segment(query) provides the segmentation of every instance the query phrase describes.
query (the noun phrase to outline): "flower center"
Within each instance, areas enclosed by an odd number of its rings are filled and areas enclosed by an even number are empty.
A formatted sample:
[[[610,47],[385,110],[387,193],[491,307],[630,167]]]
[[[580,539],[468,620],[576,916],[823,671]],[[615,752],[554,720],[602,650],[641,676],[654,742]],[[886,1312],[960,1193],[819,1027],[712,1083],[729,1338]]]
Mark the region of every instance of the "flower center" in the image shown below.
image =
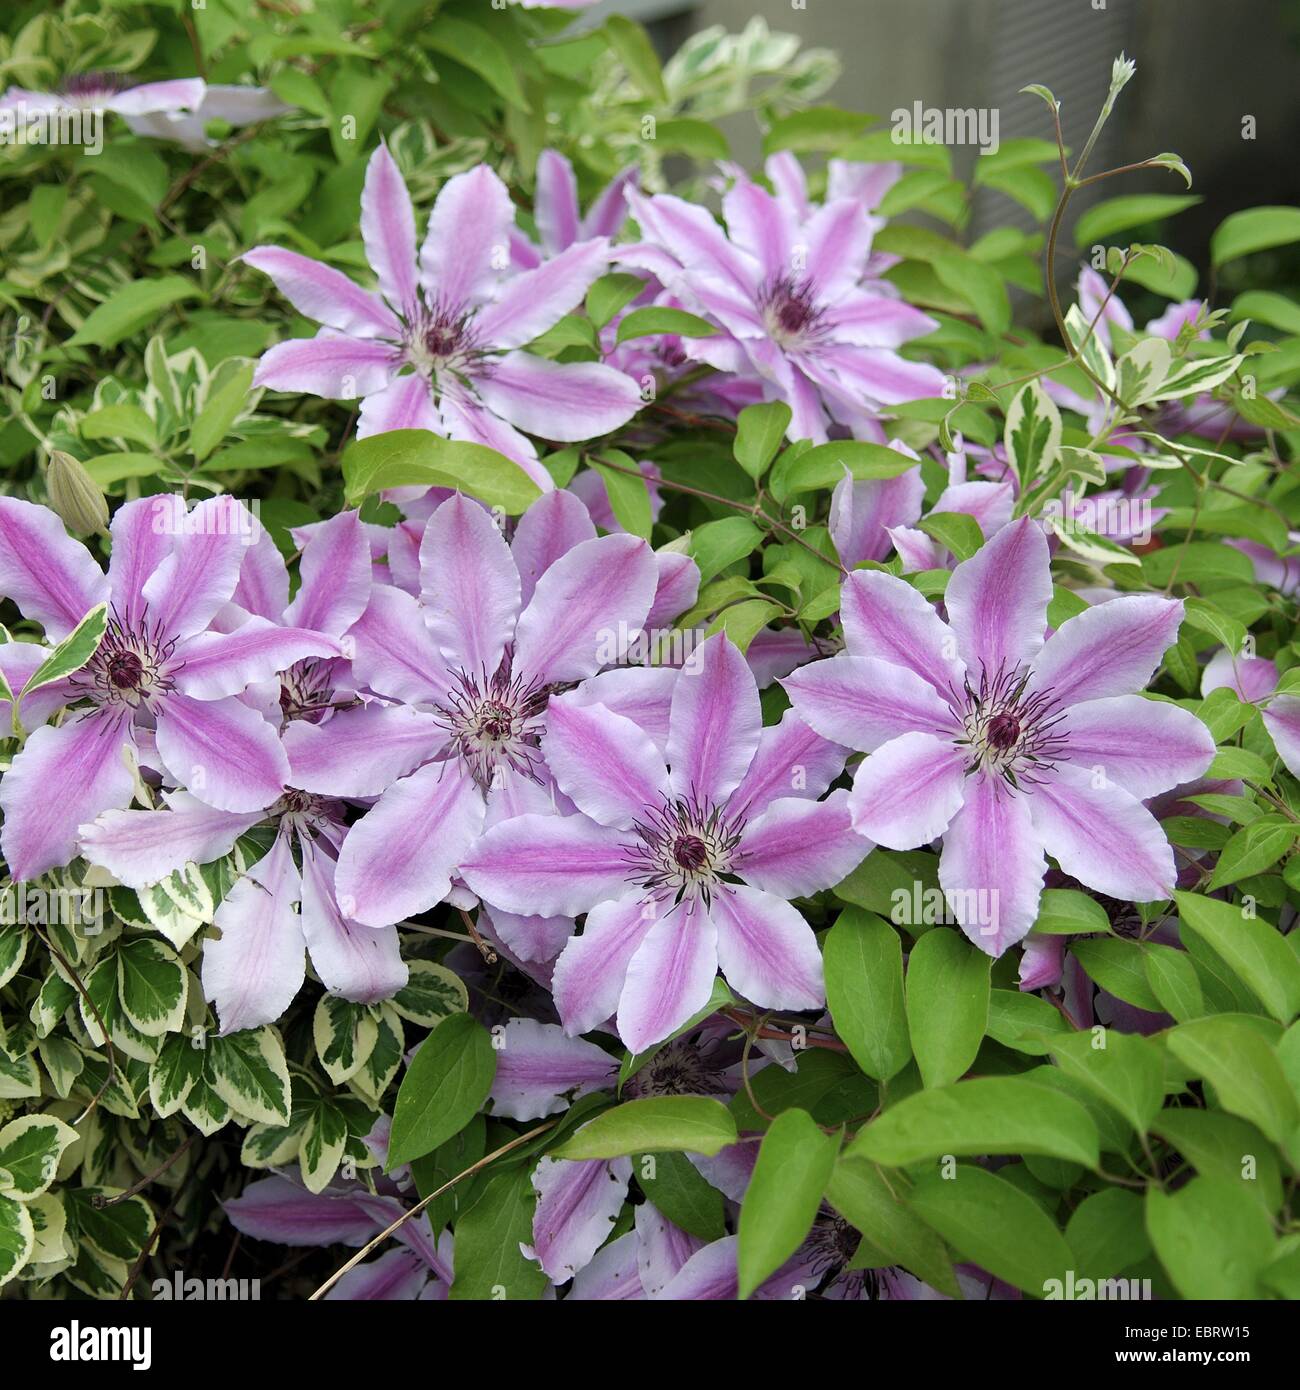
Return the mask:
[[[283,717],[286,722],[297,720],[318,723],[332,704],[334,696],[331,672],[328,665],[313,659],[304,659],[281,674],[279,702]]]
[[[683,1038],[662,1047],[624,1086],[624,1093],[631,1098],[645,1098],[655,1096],[708,1096],[724,1094],[726,1089],[718,1074],[718,1068],[700,1046]]]
[[[745,822],[728,818],[723,807],[692,798],[667,801],[663,807],[648,814],[647,819],[633,826],[637,838],[625,847],[625,856],[632,869],[631,880],[644,886],[655,899],[702,899],[707,907],[715,890],[726,887],[740,857],[737,850]]]
[[[772,280],[759,295],[765,324],[771,337],[785,348],[806,348],[812,345],[823,330],[823,311],[814,298],[812,283],[807,279],[797,279],[791,275]]]
[[[173,685],[167,665],[175,646],[174,641],[163,641],[160,631],[142,626],[132,628],[126,626],[114,610],[98,647],[88,663],[68,682],[101,706],[140,708],[148,705],[153,698],[172,689]]]
[[[436,299],[432,304],[422,303],[415,308],[408,322],[408,334],[405,346],[405,356],[422,375],[435,379],[440,372],[466,373],[476,354],[477,336],[473,325],[474,311],[461,304],[449,304]]]
[[[1000,776],[1012,786],[1041,779],[1035,774],[1048,771],[1065,750],[1064,735],[1057,729],[1064,713],[1050,691],[1028,692],[1029,673],[1023,666],[1002,667],[991,675],[982,668],[978,690],[967,681],[964,688],[963,743],[970,747],[971,759],[966,772],[981,770]]]
[[[542,729],[539,720],[550,694],[549,688],[514,678],[508,655],[494,676],[486,680],[463,671],[455,672],[455,685],[438,712],[451,737],[452,749],[462,758],[478,785],[486,792],[507,766],[536,782],[540,779],[535,767]]]
[[[71,101],[79,104],[90,105],[118,94],[125,87],[125,80],[120,74],[109,71],[90,71],[67,76],[62,86],[62,94]]]

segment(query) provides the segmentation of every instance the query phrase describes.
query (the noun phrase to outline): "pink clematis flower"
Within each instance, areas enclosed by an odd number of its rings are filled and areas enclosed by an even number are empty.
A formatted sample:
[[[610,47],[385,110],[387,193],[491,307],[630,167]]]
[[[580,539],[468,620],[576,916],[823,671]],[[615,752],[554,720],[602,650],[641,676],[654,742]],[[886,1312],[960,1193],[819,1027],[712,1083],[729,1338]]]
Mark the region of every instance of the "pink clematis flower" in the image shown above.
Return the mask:
[[[566,1031],[574,1035],[599,1026],[616,1012],[619,1035],[634,1053],[666,1038],[706,1004],[719,966],[733,988],[763,1007],[809,1009],[825,1002],[821,959],[811,928],[788,900],[835,884],[863,858],[864,845],[854,842],[844,791],[817,800],[843,767],[844,750],[810,735],[794,718],[764,730],[756,685],[742,654],[720,633],[696,650],[696,667],[675,677],[664,754],[642,726],[598,703],[583,703],[581,692],[551,699],[542,746],[551,774],[580,815],[526,814],[494,825],[461,857],[461,877],[485,900],[508,911],[587,916],[582,935],[572,938],[555,964],[554,999]]]
[[[0,98],[0,109],[57,110],[72,107],[90,111],[108,111],[130,119],[160,114],[198,111],[204,97],[207,84],[200,78],[175,79],[130,86],[122,75],[114,72],[91,71],[69,75],[56,92],[41,92],[10,86]]]
[[[70,861],[77,851],[77,829],[106,810],[130,804],[136,778],[124,755],[129,746],[158,759],[165,773],[207,805],[229,812],[261,810],[280,796],[290,766],[274,727],[238,698],[248,687],[307,657],[338,655],[338,644],[322,634],[257,619],[230,633],[209,631],[211,622],[233,594],[254,520],[240,503],[225,495],[202,502],[189,514],[179,496],[158,496],[127,503],[112,518],[112,560],[106,577],[84,546],[68,537],[59,518],[45,508],[13,498],[0,498],[0,595],[10,598],[56,642],[66,637],[97,604],[109,604],[109,627],[90,661],[67,682],[65,703],[86,705],[59,726],[46,725],[33,731],[0,784],[4,855],[15,880],[27,879]]]
[[[1189,711],[1133,694],[1149,680],[1178,633],[1182,602],[1149,595],[1122,596],[1076,616],[1043,641],[1052,588],[1047,541],[1037,524],[1026,517],[1008,525],[952,573],[945,597],[948,623],[905,581],[880,572],[855,572],[845,582],[841,604],[847,652],[800,669],[783,682],[798,713],[823,736],[870,754],[858,768],[849,802],[854,824],[866,838],[892,849],[907,850],[943,837],[939,880],[969,939],[995,957],[1026,936],[1035,920],[1049,853],[1064,871],[1096,891],[1131,902],[1168,898],[1176,879],[1173,851],[1142,799],[1203,774],[1215,755],[1213,738]]]
[[[587,510],[570,494],[556,492],[533,504],[509,546],[485,507],[457,494],[439,506],[427,524],[420,547],[421,603],[399,589],[376,585],[366,612],[348,633],[356,688],[388,701],[341,712],[321,726],[297,720],[284,733],[292,785],[320,795],[380,799],[350,830],[339,858],[338,889],[350,917],[380,927],[430,908],[447,894],[458,860],[480,834],[486,815],[552,808],[552,796],[539,746],[551,690],[595,674],[646,621],[660,582],[660,566],[646,542],[626,534],[596,538]]]
[[[511,459],[545,492],[554,486],[527,434],[570,443],[605,434],[629,421],[642,404],[635,382],[601,362],[557,363],[520,350],[580,303],[592,282],[608,268],[608,242],[600,237],[574,244],[554,258],[522,273],[510,271],[510,239],[515,217],[507,188],[486,164],[450,178],[437,196],[417,259],[415,216],[408,192],[388,149],[381,145],[370,158],[361,206],[361,232],[380,293],[364,290],[339,271],[287,249],[261,245],[244,254],[244,261],[267,274],[296,309],[324,326],[315,338],[281,342],[262,356],[253,384],[341,399],[362,398],[358,438],[396,429],[424,429],[493,448]]]
[[[517,228],[511,230],[512,261],[522,269],[533,269],[542,264],[545,258],[556,256],[575,244],[602,237],[613,240],[629,217],[624,189],[637,186],[639,171],[634,165],[621,172],[598,194],[585,216],[581,213],[576,175],[570,161],[557,151],[546,149],[539,155],[536,167],[533,212],[540,244],[536,244]]]
[[[639,245],[616,248],[615,258],[654,273],[668,289],[723,330],[715,336],[683,340],[687,356],[725,372],[762,378],[768,399],[783,399],[793,409],[790,438],[825,442],[832,423],[869,438],[880,438],[878,415],[884,405],[940,394],[944,378],[934,366],[907,361],[897,351],[905,342],[934,330],[935,321],[895,297],[878,280],[864,283],[875,224],[858,197],[843,197],[827,203],[802,221],[803,208],[785,196],[774,196],[745,178],[738,178],[723,199],[726,232],[707,211],[668,194],[649,198],[629,189],[628,200],[645,240]]]

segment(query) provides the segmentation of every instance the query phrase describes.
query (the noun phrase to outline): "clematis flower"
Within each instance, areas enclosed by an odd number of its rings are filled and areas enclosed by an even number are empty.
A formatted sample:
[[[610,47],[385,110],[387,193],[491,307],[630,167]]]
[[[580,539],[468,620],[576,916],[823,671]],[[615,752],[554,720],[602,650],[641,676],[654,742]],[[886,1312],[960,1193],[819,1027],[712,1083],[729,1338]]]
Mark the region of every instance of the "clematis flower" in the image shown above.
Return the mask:
[[[817,801],[843,766],[843,749],[806,737],[794,720],[763,730],[757,688],[743,655],[720,633],[696,650],[696,671],[679,673],[673,688],[665,757],[642,727],[605,706],[566,696],[551,699],[542,746],[552,777],[580,814],[526,814],[495,824],[461,856],[461,876],[480,897],[509,911],[586,916],[584,931],[565,946],[553,974],[555,1002],[567,1033],[578,1034],[599,1026],[614,1013],[624,1045],[636,1053],[669,1036],[707,1002],[719,965],[733,988],[763,1007],[809,1009],[825,1002],[821,958],[810,926],[787,899],[816,892],[837,882],[863,858],[864,846],[854,842],[844,791]]]
[[[1203,696],[1219,688],[1232,689],[1243,703],[1259,705],[1261,712],[1261,719],[1283,764],[1295,776],[1300,777],[1300,698],[1293,694],[1277,694],[1278,674],[1275,662],[1269,659],[1232,654],[1225,649],[1217,653],[1207,665],[1202,675],[1201,692]]]
[[[1046,642],[1043,637],[1052,589],[1047,542],[1037,524],[1025,517],[1008,525],[953,572],[946,591],[947,624],[907,582],[880,572],[855,572],[846,579],[841,601],[846,653],[799,669],[783,682],[796,710],[819,734],[869,754],[856,771],[850,802],[853,823],[864,836],[891,849],[910,849],[943,837],[939,878],[953,912],[975,946],[996,957],[1025,936],[1036,919],[1047,855],[1089,888],[1130,902],[1167,899],[1176,879],[1173,851],[1142,799],[1199,776],[1214,758],[1214,741],[1205,726],[1185,709],[1137,696],[1176,637],[1183,613],[1182,601],[1147,595],[1121,596],[1070,618]]]
[[[492,801],[504,815],[553,806],[539,744],[551,688],[591,676],[616,655],[622,633],[636,633],[650,611],[660,576],[654,553],[641,539],[625,535],[596,538],[585,508],[572,495],[556,493],[538,501],[521,522],[511,548],[484,507],[458,494],[439,506],[427,524],[419,552],[423,605],[398,589],[376,586],[366,612],[350,631],[353,676],[359,688],[401,705],[372,704],[338,713],[321,727],[297,720],[284,733],[292,786],[327,796],[380,798],[350,830],[339,856],[338,889],[351,917],[381,927],[427,909],[447,895],[458,860],[479,834]]]
[[[867,561],[880,562],[888,557],[896,530],[910,526],[921,514],[925,489],[917,454],[900,440],[893,440],[888,447],[918,464],[893,478],[855,480],[846,467],[844,477],[833,490],[827,527],[842,565],[850,570]]]
[[[197,111],[204,99],[206,83],[200,78],[175,79],[130,86],[121,74],[105,70],[69,74],[56,92],[41,92],[10,86],[0,98],[0,109],[58,110],[72,107],[88,110],[108,111],[129,118]]]
[[[297,108],[281,101],[269,89],[248,85],[206,84],[196,107],[163,109],[137,113],[125,113],[128,126],[138,135],[174,142],[193,154],[215,147],[218,142],[207,135],[206,128],[210,122],[219,121],[233,127],[242,127],[288,114]]]
[[[517,227],[511,230],[512,262],[521,269],[535,269],[547,257],[557,256],[575,244],[601,237],[613,240],[629,217],[624,189],[637,186],[639,171],[634,165],[620,173],[599,193],[585,216],[581,213],[576,175],[570,161],[556,150],[546,149],[540,153],[536,165],[533,213],[540,244],[535,244]]]
[[[943,378],[934,366],[906,361],[896,351],[904,342],[932,331],[936,323],[874,282],[864,285],[874,227],[859,198],[847,197],[828,202],[802,223],[798,206],[740,177],[724,197],[725,232],[707,211],[671,195],[644,196],[630,189],[627,198],[644,237],[640,245],[615,248],[616,259],[647,270],[696,311],[722,328],[716,336],[682,340],[685,355],[727,373],[762,377],[768,399],[783,399],[793,409],[790,438],[825,442],[832,422],[870,438],[879,438],[878,413],[886,405],[940,394]]]
[[[608,433],[627,422],[642,405],[635,382],[601,362],[557,363],[520,350],[581,302],[590,284],[608,268],[608,242],[601,237],[577,243],[530,271],[508,272],[514,211],[505,185],[486,164],[450,178],[437,196],[417,259],[415,216],[408,191],[388,150],[382,144],[370,158],[361,204],[361,233],[380,292],[366,291],[336,269],[280,247],[256,246],[241,259],[267,274],[298,311],[324,325],[317,337],[279,343],[262,356],[253,384],[341,399],[362,398],[358,438],[396,429],[423,429],[494,448],[514,461],[545,492],[554,486],[527,434],[560,441],[579,441]]]
[[[124,755],[129,748],[155,753],[168,777],[209,806],[228,812],[261,811],[282,792],[290,765],[273,726],[237,698],[247,687],[307,657],[338,655],[337,643],[319,633],[258,620],[231,634],[209,631],[212,620],[233,594],[254,518],[228,495],[211,498],[189,512],[179,496],[158,496],[127,503],[112,518],[112,560],[106,577],[85,547],[68,537],[59,518],[45,508],[13,498],[0,498],[0,594],[11,599],[55,641],[63,640],[98,604],[109,604],[108,629],[88,663],[68,683],[68,703],[84,706],[59,725],[35,729],[0,783],[4,856],[16,881],[69,862],[77,851],[77,828],[106,810],[129,805],[136,778]]]

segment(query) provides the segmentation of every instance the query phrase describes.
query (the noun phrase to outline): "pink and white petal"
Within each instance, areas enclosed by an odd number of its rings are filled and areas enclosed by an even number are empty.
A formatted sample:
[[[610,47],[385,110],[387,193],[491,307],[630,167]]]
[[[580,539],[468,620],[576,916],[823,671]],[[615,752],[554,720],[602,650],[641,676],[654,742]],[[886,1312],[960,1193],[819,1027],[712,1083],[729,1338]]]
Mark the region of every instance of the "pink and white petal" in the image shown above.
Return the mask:
[[[551,916],[521,915],[494,908],[487,911],[490,923],[496,934],[512,954],[526,962],[548,962],[557,957],[574,933],[574,920],[565,916]],[[489,804],[490,813],[496,797]]]
[[[246,547],[233,600],[249,614],[273,621],[280,621],[289,600],[289,576],[285,561],[269,532],[263,527],[259,527],[259,534],[253,544]],[[116,557],[116,540],[113,551]]]
[[[280,626],[255,616],[231,633],[203,632],[180,643],[169,663],[172,679],[180,692],[205,701],[239,694],[253,683],[266,681],[308,657],[338,657],[339,644],[320,632]]]
[[[887,533],[902,563],[902,573],[907,574],[918,573],[926,570],[944,567],[951,559],[949,552],[929,535],[917,529],[908,527],[889,527]]]
[[[855,571],[845,579],[841,593],[841,614],[848,653],[854,656],[874,658],[912,671],[933,686],[942,698],[962,689],[966,668],[958,656],[955,634],[941,621],[930,602],[915,588],[897,577],[876,571]]]
[[[519,519],[511,545],[511,553],[518,571],[521,589],[521,602],[525,605],[529,602],[542,575],[564,555],[577,546],[596,537],[596,528],[586,507],[570,490],[556,489],[534,502]]]
[[[370,927],[388,926],[427,910],[446,896],[460,859],[480,834],[485,810],[483,796],[458,759],[429,764],[390,786],[377,803],[350,828],[339,856],[336,883],[340,907],[347,916]]]
[[[10,640],[0,644],[0,671],[11,690],[19,695],[19,720],[23,729],[30,732],[45,723],[54,712],[80,698],[83,693],[69,680],[55,681],[24,696],[21,693],[26,683],[51,654],[51,648],[36,642]],[[0,700],[0,729],[6,737],[12,737],[12,706],[10,700]]]
[[[731,243],[710,212],[703,207],[673,195],[647,196],[630,188],[626,195],[630,210],[647,241],[671,250],[672,257],[689,270],[707,272],[727,281],[748,297],[753,298],[764,276],[760,264]]]
[[[127,502],[114,514],[111,524],[112,547],[108,575],[113,605],[118,615],[128,627],[134,627],[144,619],[144,585],[171,552],[175,537],[183,534],[186,511],[184,499],[174,494],[162,494]]]
[[[520,579],[509,547],[492,515],[482,504],[458,493],[440,506],[427,524],[421,547],[421,594],[426,624],[450,670],[461,669],[485,682],[496,673],[507,644],[513,639],[520,603]]]
[[[1148,684],[1168,647],[1175,641],[1183,615],[1183,602],[1154,595],[1125,595],[1092,607],[1067,620],[1046,643],[1031,665],[1030,689],[1050,695],[1061,705],[1132,693]]]
[[[490,374],[476,379],[475,386],[484,406],[521,431],[549,440],[564,442],[583,441],[607,434],[627,423],[644,404],[636,380],[600,362],[559,363],[514,350],[495,360]]]
[[[659,629],[671,627],[674,620],[695,604],[700,586],[700,569],[692,557],[675,551],[659,550],[654,553],[659,573],[655,595],[645,621],[646,630],[653,634]]]
[[[829,519],[829,529],[842,565],[852,569],[866,561],[881,561],[887,556],[890,548],[889,528],[907,525],[919,519],[924,496],[924,484],[919,466],[893,478],[855,481],[848,475],[834,488]]]
[[[983,671],[990,677],[1030,660],[1042,649],[1047,607],[1053,592],[1047,541],[1039,523],[1026,516],[1003,528],[972,556],[954,568],[944,599],[950,625],[957,638],[960,654],[971,671]]]
[[[571,245],[534,269],[521,272],[506,282],[496,300],[479,313],[475,322],[475,330],[484,346],[498,351],[519,348],[541,336],[582,301],[592,283],[609,268],[608,243],[603,237]]]
[[[289,783],[302,791],[344,798],[379,797],[388,787],[440,753],[447,744],[447,730],[437,717],[406,706],[388,707],[372,704],[337,712],[325,723],[315,724],[300,720],[290,721],[281,738],[290,763]]]
[[[851,344],[842,344],[828,349],[816,360],[820,369],[814,378],[820,382],[833,381],[847,398],[874,414],[874,407],[891,405],[913,400],[941,396],[945,380],[937,368],[927,363],[910,361],[890,349],[863,347]]]
[[[276,731],[265,719],[237,699],[198,700],[175,690],[158,702],[156,737],[158,753],[171,776],[203,802],[223,811],[244,812],[263,810],[278,800],[289,777],[289,763]]]
[[[81,853],[89,862],[107,869],[119,882],[134,890],[159,882],[188,863],[205,864],[231,853],[239,837],[259,822],[262,812],[235,814],[210,807],[183,790],[165,794],[169,810],[109,810],[79,829]]]
[[[349,1196],[311,1193],[296,1183],[277,1174],[250,1182],[238,1197],[222,1201],[221,1205],[235,1229],[254,1239],[292,1246],[362,1246],[382,1227],[360,1202]]]
[[[1063,968],[1065,937],[1052,935],[1040,936],[1032,934],[1025,939],[1018,976],[1019,990],[1026,992],[1055,986],[1061,982]]]
[[[377,929],[349,919],[340,911],[335,888],[335,862],[323,852],[305,846],[303,857],[301,910],[302,931],[313,968],[329,993],[363,1005],[389,998],[406,986],[410,972],[402,956],[395,926]]]
[[[206,84],[201,78],[173,79],[139,85],[120,91],[102,102],[105,109],[127,116],[198,109],[204,100]]]
[[[843,770],[848,753],[846,748],[824,738],[810,727],[794,708],[784,712],[778,724],[762,728],[754,758],[742,781],[728,801],[729,815],[751,820],[763,814],[777,798],[800,797],[814,800],[820,797]]]
[[[388,385],[367,394],[361,402],[356,437],[360,439],[395,430],[421,429],[440,434],[442,423],[435,405],[430,383],[416,372],[394,378]]]
[[[627,892],[629,867],[625,833],[599,825],[584,815],[565,816],[533,813],[493,825],[460,860],[461,876],[472,890],[490,904],[513,912],[576,916]]]
[[[1262,717],[1265,726],[1283,763],[1294,776],[1300,777],[1300,698],[1293,696],[1278,696],[1264,709]]]
[[[930,684],[912,670],[882,660],[842,654],[801,667],[781,682],[799,716],[823,737],[845,746],[869,753],[905,733],[920,732],[940,736],[954,734],[960,727],[951,709]]]
[[[809,276],[822,303],[836,305],[860,283],[877,222],[869,217],[858,200],[840,199],[828,202],[814,213],[803,229],[802,238],[806,243],[806,258]],[[912,309],[909,315],[911,331],[909,337],[920,336],[938,325]],[[886,341],[876,345],[895,347],[899,341]],[[924,326],[916,327],[919,319]]]
[[[632,721],[597,704],[576,704],[561,696],[550,699],[546,717],[546,731],[541,744],[548,768],[561,789],[586,816],[601,824],[627,830],[663,803],[668,791],[668,774],[664,761],[649,736]]]
[[[297,594],[285,613],[285,623],[339,637],[366,611],[372,583],[371,552],[368,538],[356,511],[343,511],[313,531],[302,551],[300,563],[301,584]]]
[[[564,697],[573,705],[600,704],[615,714],[628,718],[648,734],[660,754],[666,754],[672,697],[679,675],[677,668],[620,667],[604,671],[584,681]]]
[[[553,1283],[566,1282],[590,1261],[607,1238],[626,1199],[632,1171],[631,1159],[571,1161],[542,1157],[531,1181],[538,1198],[533,1223],[533,1246],[523,1248],[526,1256],[537,1260]]]
[[[534,201],[534,218],[542,245],[547,255],[553,256],[570,246],[579,239],[580,217],[577,182],[571,162],[563,155],[551,149],[544,149],[537,159]]]
[[[240,259],[270,277],[281,294],[305,317],[355,339],[384,339],[400,341],[402,334],[401,323],[379,296],[362,288],[340,271],[295,252],[273,246],[259,246],[245,253]]]
[[[50,641],[62,641],[95,606],[110,599],[109,582],[84,545],[69,536],[58,516],[47,508],[11,497],[0,496],[0,596],[12,600],[25,616],[42,624]]]
[[[620,1038],[634,1055],[670,1036],[708,1003],[718,968],[718,929],[700,901],[686,898],[657,919],[631,956],[618,1002],[617,1025]]]
[[[1011,792],[1001,778],[978,774],[968,780],[964,802],[945,834],[938,875],[946,901],[971,943],[995,959],[1026,936],[1037,917],[1046,861],[1029,805],[1036,797]]]
[[[552,979],[553,1000],[567,1034],[576,1035],[601,1027],[615,1012],[624,987],[628,964],[658,919],[653,904],[647,904],[636,891],[616,900],[602,902],[588,913],[582,934],[571,938],[555,963]]]
[[[325,1301],[417,1301],[424,1295],[429,1283],[429,1270],[424,1261],[410,1250],[401,1248],[388,1251],[375,1258],[350,1269],[333,1285],[325,1296]]]
[[[124,718],[96,711],[70,720],[59,727],[44,725],[31,734],[0,781],[0,846],[12,880],[21,882],[68,863],[78,852],[78,829],[107,810],[125,808],[131,801],[136,781],[125,760],[129,728]]]
[[[757,687],[742,653],[723,632],[706,640],[693,655],[693,669],[683,668],[673,693],[667,752],[674,794],[707,803],[722,804],[743,780],[757,749],[762,726],[762,716]]]
[[[934,319],[904,302],[885,295],[859,290],[842,296],[826,295],[833,305],[827,317],[828,326],[837,341],[867,348],[897,349],[910,340],[933,331],[937,325]]]
[[[313,338],[288,340],[272,346],[260,358],[252,385],[287,392],[303,392],[329,399],[349,400],[376,395],[389,384],[401,364],[400,352],[392,343],[350,336],[325,327]]]
[[[673,1277],[681,1270],[693,1254],[704,1246],[704,1241],[677,1227],[647,1201],[635,1208],[634,1218],[635,1234],[639,1242],[637,1261],[640,1283],[647,1297],[656,1297]]]
[[[619,1060],[592,1043],[567,1036],[561,1026],[519,1017],[510,1019],[504,1024],[498,1048],[496,1070],[490,1093],[494,1115],[521,1121],[533,1120],[565,1110],[578,1096],[613,1085],[618,1076]]]
[[[848,792],[840,789],[821,802],[792,796],[773,802],[764,813],[745,827],[740,843],[738,869],[747,883],[765,892],[783,898],[805,897],[837,884],[861,863],[873,845],[853,828],[848,805]]]
[[[247,870],[219,906],[214,921],[221,935],[204,943],[201,974],[204,997],[216,1006],[221,1036],[275,1022],[289,1007],[305,979],[305,955],[302,929],[295,907],[301,891],[287,836],[279,835],[268,855]]]
[[[639,1277],[638,1262],[640,1244],[637,1232],[633,1229],[599,1249],[588,1264],[577,1272],[565,1301],[606,1301],[643,1300],[646,1296]]]
[[[1060,764],[1028,798],[1034,828],[1046,851],[1056,859],[1062,870],[1096,891],[1128,902],[1157,902],[1172,896],[1177,876],[1173,852],[1158,822],[1138,800],[1114,782],[1099,788],[1085,769]]]
[[[1140,801],[1202,776],[1214,759],[1217,747],[1209,730],[1195,715],[1182,707],[1134,695],[1123,695],[1082,702],[1068,707],[1052,732],[1066,741],[1063,759],[1076,767],[1115,781]]]
[[[509,423],[464,394],[448,391],[438,402],[443,433],[450,438],[486,445],[512,460],[544,494],[554,489],[554,482],[548,470],[539,462],[535,445]]]
[[[764,628],[752,639],[746,652],[746,658],[760,691],[765,690],[781,677],[789,674],[800,666],[822,655],[821,647],[809,641],[798,627]]]
[[[419,300],[416,266],[416,227],[413,207],[408,190],[386,145],[382,141],[369,160],[361,200],[360,223],[368,260],[378,279],[380,291],[397,313],[411,318]]]
[[[968,515],[975,519],[986,537],[992,536],[1010,522],[1015,498],[1013,485],[1009,481],[1000,483],[977,481],[952,485],[943,491],[934,504],[932,512],[956,512]]]
[[[513,668],[518,675],[544,682],[578,681],[591,676],[618,657],[629,637],[641,628],[657,588],[658,571],[653,552],[645,542],[631,535],[611,535],[583,542],[566,553],[542,575],[517,627]]]
[[[442,302],[455,312],[485,302],[509,262],[510,234],[514,224],[514,211],[507,188],[497,174],[484,163],[470,170],[454,175],[441,188],[429,218],[426,236],[420,251],[420,269],[426,300]]]
[[[779,197],[793,207],[800,221],[806,221],[813,209],[809,201],[806,177],[797,157],[791,151],[785,150],[769,156],[764,162],[764,172]]]
[[[1226,649],[1220,649],[1203,668],[1200,690],[1203,697],[1220,688],[1231,688],[1243,702],[1250,703],[1264,699],[1276,689],[1278,676],[1275,662],[1266,658],[1235,656]]]
[[[349,650],[353,674],[359,688],[364,688],[383,696],[412,703],[441,701],[453,685],[446,664],[425,624],[420,604],[411,596],[390,586],[374,586],[367,610],[347,634],[344,645]]]
[[[656,1298],[667,1301],[735,1301],[739,1291],[738,1262],[738,1236],[727,1236],[707,1244],[692,1256],[678,1273],[660,1291]]]
[[[628,218],[626,190],[638,187],[639,169],[633,164],[614,177],[597,196],[582,221],[581,234],[585,237],[604,236],[612,239],[624,226]]]
[[[791,275],[795,261],[793,248],[800,233],[792,207],[746,178],[740,178],[723,197],[723,210],[731,242],[759,262],[765,280]]]
[[[708,911],[717,932],[718,965],[731,988],[763,1008],[804,1010],[821,1007],[825,1002],[822,958],[811,926],[791,904],[780,897],[747,884],[715,895]]]
[[[912,731],[893,740],[870,754],[858,767],[848,802],[855,830],[889,849],[905,850],[929,843],[945,831],[962,805],[967,788],[967,753],[951,739]]]
[[[181,519],[182,532],[175,537],[171,554],[158,566],[142,588],[142,598],[148,606],[149,627],[165,639],[188,638],[204,631],[235,592],[246,549],[246,540],[252,536],[257,523],[243,503],[227,494],[205,499]]]

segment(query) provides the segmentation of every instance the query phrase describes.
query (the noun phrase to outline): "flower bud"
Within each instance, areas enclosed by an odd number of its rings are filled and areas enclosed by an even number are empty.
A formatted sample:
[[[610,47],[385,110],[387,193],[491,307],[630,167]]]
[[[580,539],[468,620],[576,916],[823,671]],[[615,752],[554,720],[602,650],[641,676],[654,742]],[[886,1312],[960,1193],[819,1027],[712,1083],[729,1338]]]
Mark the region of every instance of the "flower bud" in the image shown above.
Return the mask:
[[[109,520],[107,502],[101,489],[93,480],[82,463],[68,453],[52,449],[45,471],[45,482],[50,505],[74,534],[80,537],[106,530]]]

